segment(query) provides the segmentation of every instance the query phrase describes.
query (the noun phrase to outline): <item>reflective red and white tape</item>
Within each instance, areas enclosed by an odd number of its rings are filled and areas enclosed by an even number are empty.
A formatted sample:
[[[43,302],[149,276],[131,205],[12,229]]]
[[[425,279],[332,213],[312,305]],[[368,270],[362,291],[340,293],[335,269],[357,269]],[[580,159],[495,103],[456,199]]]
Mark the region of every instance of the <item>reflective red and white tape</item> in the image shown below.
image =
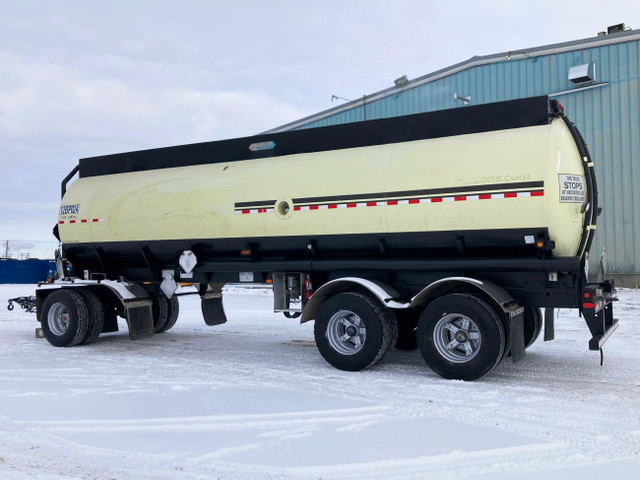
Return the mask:
[[[93,219],[83,219],[75,220],[77,219],[67,220],[60,220],[59,219],[58,224],[62,225],[65,224],[78,224],[95,223],[104,222],[104,219],[101,219],[95,218]]]
[[[298,206],[294,206],[294,211],[322,210],[348,208],[372,207],[383,206],[408,205],[434,203],[440,203],[481,200],[511,198],[532,197],[540,197],[544,196],[544,190],[529,191],[509,192],[486,194],[464,195],[406,199],[400,200],[389,200],[341,203],[328,203]],[[259,209],[239,209],[235,210],[235,214],[243,214],[266,213],[274,212],[274,208],[263,208]]]
[[[275,209],[273,208],[261,208],[259,209],[249,209],[235,210],[236,215],[237,214],[246,214],[265,213],[271,213],[275,211]]]

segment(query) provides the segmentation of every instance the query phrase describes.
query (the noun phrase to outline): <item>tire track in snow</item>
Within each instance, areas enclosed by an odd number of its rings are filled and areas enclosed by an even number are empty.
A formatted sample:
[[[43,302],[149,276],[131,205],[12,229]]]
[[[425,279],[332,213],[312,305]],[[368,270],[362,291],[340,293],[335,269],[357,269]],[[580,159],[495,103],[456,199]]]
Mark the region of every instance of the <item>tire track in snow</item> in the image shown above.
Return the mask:
[[[125,432],[190,432],[277,428],[281,429],[319,426],[324,425],[344,425],[346,417],[353,423],[370,422],[386,418],[384,407],[370,407],[320,411],[309,411],[277,414],[279,413],[231,415],[223,415],[170,418],[165,417],[161,418],[140,420],[110,420],[96,421],[92,420],[60,421],[18,421],[14,423],[29,429],[44,430],[53,434],[93,432],[97,429],[104,433]]]

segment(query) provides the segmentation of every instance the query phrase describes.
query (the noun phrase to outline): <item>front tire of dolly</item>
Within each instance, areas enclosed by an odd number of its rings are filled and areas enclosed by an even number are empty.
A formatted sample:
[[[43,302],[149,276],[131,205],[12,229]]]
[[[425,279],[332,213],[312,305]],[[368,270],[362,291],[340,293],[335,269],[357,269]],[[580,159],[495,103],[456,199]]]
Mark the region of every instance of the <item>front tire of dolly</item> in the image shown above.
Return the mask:
[[[53,292],[45,299],[42,305],[42,310],[40,315],[41,325],[44,336],[51,345],[58,347],[69,347],[77,345],[84,339],[89,327],[89,316],[88,309],[82,296],[77,292],[65,289],[61,289]]]

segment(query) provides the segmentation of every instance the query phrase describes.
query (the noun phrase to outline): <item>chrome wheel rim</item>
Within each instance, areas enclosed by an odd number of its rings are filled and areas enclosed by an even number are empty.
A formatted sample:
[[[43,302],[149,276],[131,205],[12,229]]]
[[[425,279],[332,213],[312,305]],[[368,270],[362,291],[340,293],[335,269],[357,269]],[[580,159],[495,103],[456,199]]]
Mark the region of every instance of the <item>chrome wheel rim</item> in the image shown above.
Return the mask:
[[[69,328],[70,316],[67,307],[61,303],[56,303],[48,310],[47,321],[50,331],[57,336],[61,336],[65,334]]]
[[[330,346],[337,352],[343,355],[353,355],[362,350],[366,340],[366,328],[364,322],[358,315],[351,311],[347,310],[340,310],[333,315],[329,320],[326,333]]]
[[[455,313],[451,313],[446,315],[439,320],[434,328],[433,337],[434,343],[437,350],[445,359],[454,363],[465,363],[471,360],[479,353],[482,341],[482,338],[478,326],[468,317],[464,315]]]

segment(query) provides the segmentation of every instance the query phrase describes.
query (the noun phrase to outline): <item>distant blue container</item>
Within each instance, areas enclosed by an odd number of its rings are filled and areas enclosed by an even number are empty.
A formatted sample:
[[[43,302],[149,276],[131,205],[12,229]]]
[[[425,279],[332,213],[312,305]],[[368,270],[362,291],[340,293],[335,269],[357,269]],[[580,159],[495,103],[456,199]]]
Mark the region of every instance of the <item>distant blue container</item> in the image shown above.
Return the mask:
[[[26,260],[0,259],[0,284],[29,284],[47,280],[47,278],[53,278],[56,272],[56,265],[54,260],[46,260],[30,259]]]

